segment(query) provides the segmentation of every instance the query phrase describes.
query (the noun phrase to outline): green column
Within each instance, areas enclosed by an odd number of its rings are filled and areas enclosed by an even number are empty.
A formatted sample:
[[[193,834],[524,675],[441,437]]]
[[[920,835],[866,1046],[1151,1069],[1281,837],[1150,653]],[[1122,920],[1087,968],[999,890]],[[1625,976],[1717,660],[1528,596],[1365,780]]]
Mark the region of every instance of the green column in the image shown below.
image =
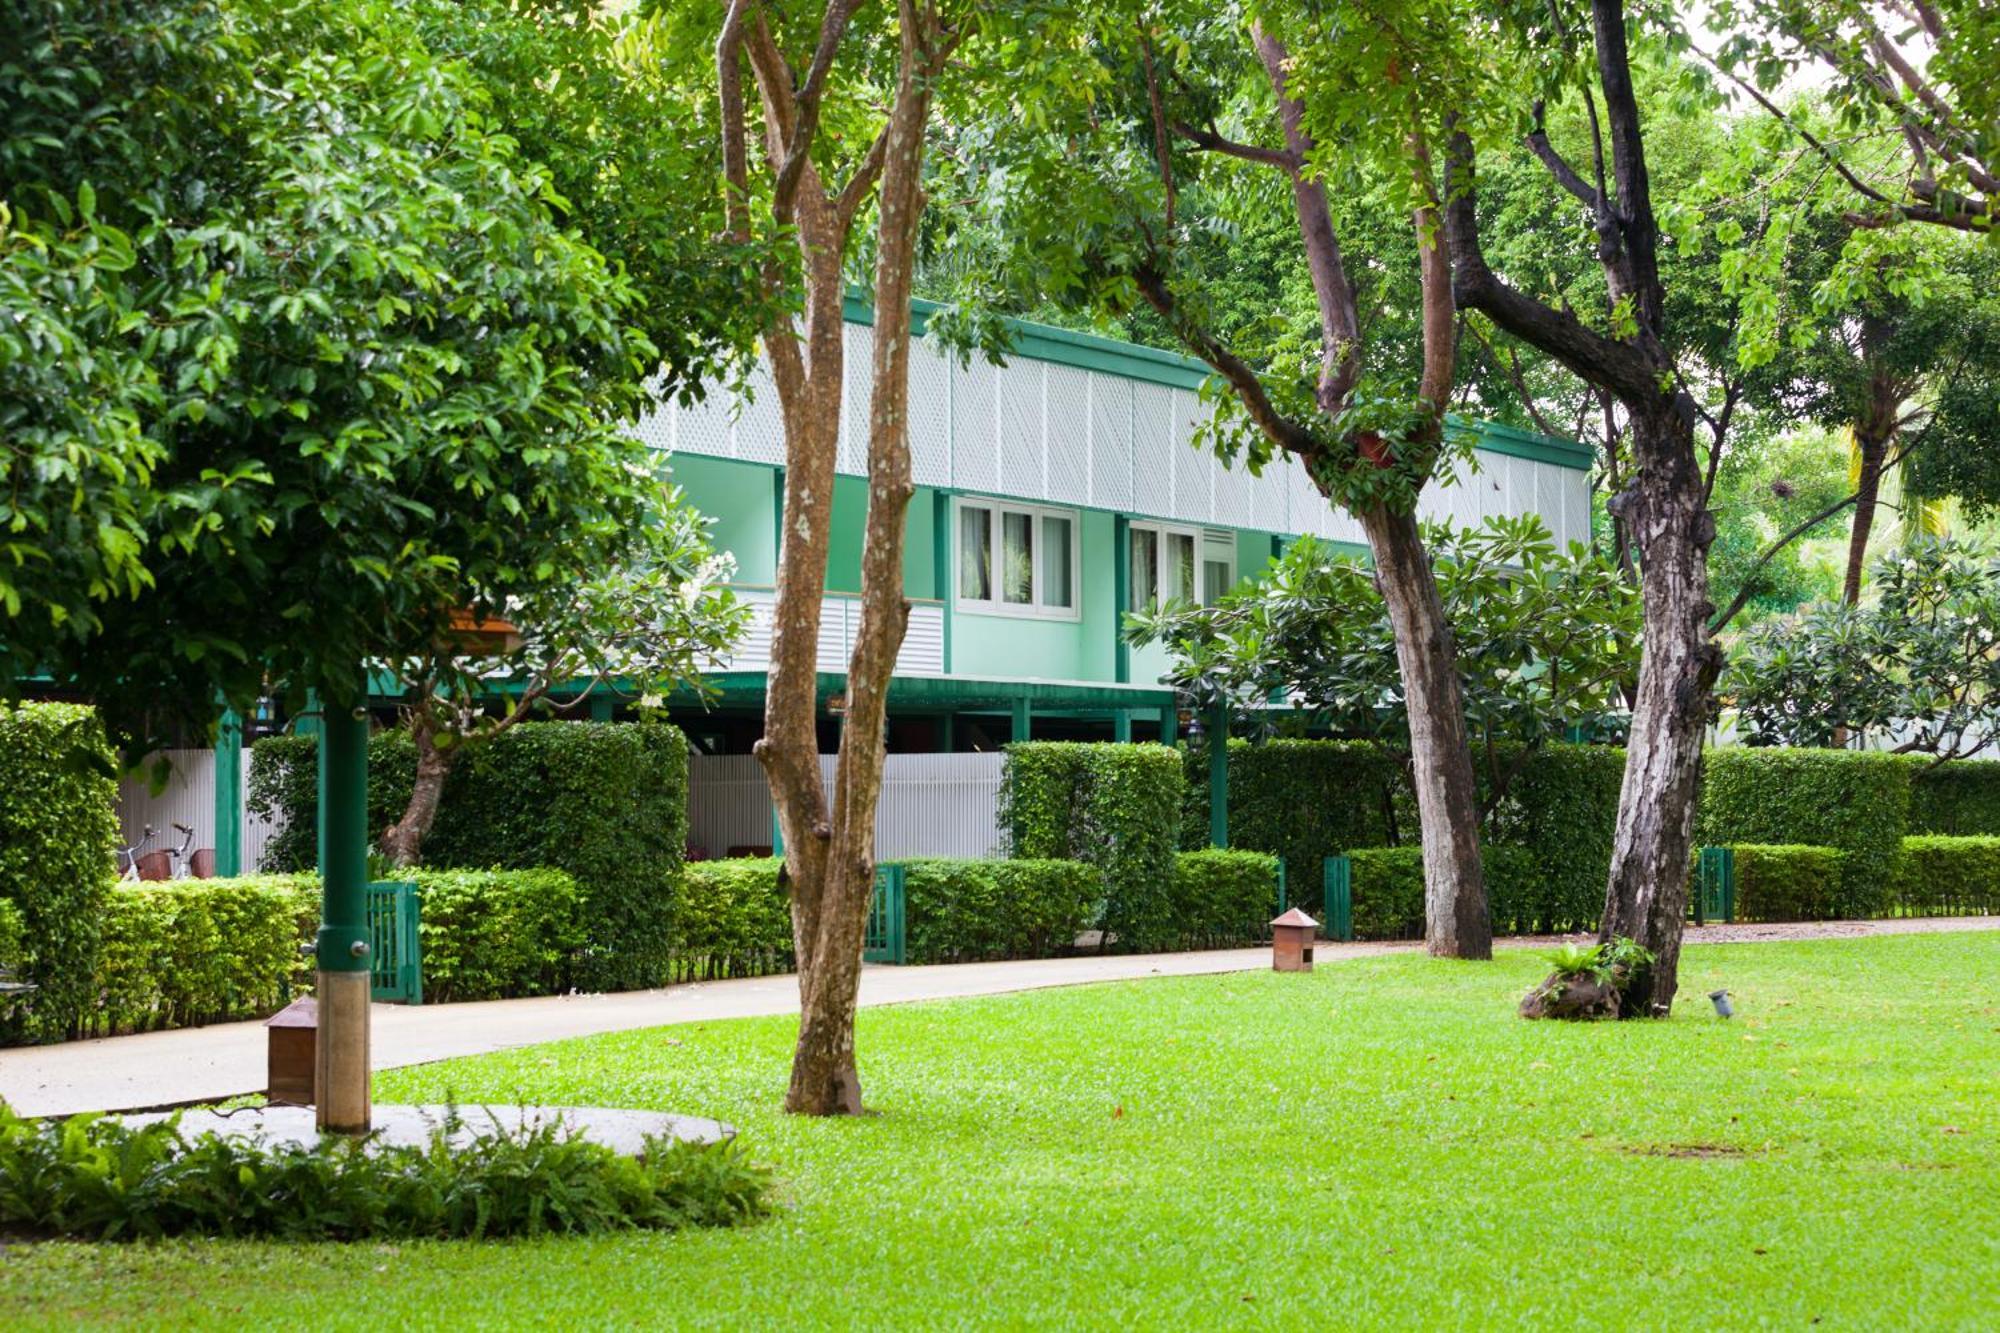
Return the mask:
[[[356,703],[336,705],[323,701],[319,746],[318,799],[318,859],[323,888],[322,919],[317,948],[317,968],[322,971],[366,971],[369,965],[365,950],[357,955],[353,946],[367,943],[366,905],[368,829],[367,718]]]
[[[947,712],[938,718],[935,749],[939,753],[951,753],[955,751],[955,714]]]
[[[1226,705],[1215,705],[1208,720],[1210,841],[1212,848],[1228,848],[1228,803],[1227,799],[1228,739],[1228,713]]]
[[[608,722],[612,720],[616,701],[607,688],[600,686],[591,692],[588,702],[591,721],[596,722]]]
[[[233,877],[243,873],[242,721],[233,710],[225,709],[218,728],[215,752],[214,806],[216,873],[223,877]]]
[[[949,494],[942,490],[933,492],[933,583],[934,595],[940,603],[942,634],[942,672],[948,676],[952,671],[952,648],[953,614],[951,505]]]
[[[1011,740],[1015,742],[1024,742],[1030,740],[1031,728],[1031,707],[1028,699],[1024,698],[1014,699],[1012,707]]]
[[[1128,709],[1116,709],[1113,713],[1114,740],[1119,743],[1130,743],[1132,734],[1131,725],[1132,718]]]
[[[1176,743],[1178,726],[1178,710],[1175,704],[1170,703],[1160,706],[1160,744],[1172,745]]]
[[[1121,684],[1130,681],[1130,649],[1123,636],[1122,623],[1131,599],[1130,584],[1130,520],[1125,515],[1114,516],[1113,543],[1114,583],[1114,603],[1112,619],[1114,638],[1114,679]]]

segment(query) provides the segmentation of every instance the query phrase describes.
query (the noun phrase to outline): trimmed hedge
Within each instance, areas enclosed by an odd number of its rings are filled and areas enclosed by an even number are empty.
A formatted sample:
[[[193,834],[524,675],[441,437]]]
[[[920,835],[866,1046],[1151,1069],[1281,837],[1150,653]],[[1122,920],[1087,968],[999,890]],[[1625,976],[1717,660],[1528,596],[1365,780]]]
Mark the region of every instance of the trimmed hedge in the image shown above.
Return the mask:
[[[1379,746],[1365,741],[1278,739],[1256,744],[1238,739],[1229,741],[1228,796],[1230,847],[1265,852],[1282,857],[1294,876],[1303,877],[1309,868],[1315,884],[1324,858],[1354,847],[1387,846],[1399,841],[1398,805],[1406,803],[1407,784],[1401,763]],[[1191,851],[1209,846],[1208,748],[1199,744],[1184,750],[1187,793],[1182,822],[1181,847]],[[1414,842],[1417,829],[1403,826],[1399,831]]]
[[[779,882],[780,857],[687,862],[684,868],[676,920],[671,979],[679,981],[762,975],[790,970],[795,955],[788,895]]]
[[[1425,900],[1421,847],[1359,849],[1346,853],[1351,862],[1352,923],[1356,940],[1403,940],[1423,937],[1425,925]],[[1532,853],[1517,847],[1487,846],[1481,851],[1496,934],[1504,932],[1506,923],[1539,897],[1540,869]]]
[[[1104,909],[1099,923],[1108,941],[1126,950],[1143,951],[1172,947],[1178,933],[1173,912],[1173,877],[1185,783],[1180,752],[1165,746],[1148,744],[1028,742],[1007,745],[998,821],[1015,858],[1077,860],[1099,867],[1104,879]]]
[[[1956,760],[1936,767],[1928,757],[1909,756],[1914,776],[1905,835],[2000,836],[2000,760]]]
[[[1268,853],[1236,849],[1183,850],[1176,858],[1173,913],[1180,932],[1181,948],[1229,947],[1270,938],[1270,920],[1277,912],[1279,857]]]
[[[0,1044],[57,1040],[80,1031],[91,1004],[91,980],[96,966],[106,893],[112,881],[119,838],[114,757],[93,709],[55,702],[0,706],[0,899],[14,906],[22,939],[22,977],[39,989],[0,1010]]]
[[[1739,748],[1712,749],[1706,754],[1694,845],[1805,845],[1838,849],[1842,854],[1840,885],[1826,915],[1856,919],[1876,915],[1886,906],[1900,853],[1910,804],[1912,767],[1897,755],[1832,750]]]
[[[423,994],[427,1002],[483,1000],[559,993],[573,985],[578,962],[586,943],[584,897],[575,879],[564,871],[544,868],[521,870],[419,870],[409,877],[418,885]]]
[[[1936,835],[1906,837],[1891,897],[1891,910],[1900,915],[1972,915],[2000,913],[2000,836],[1953,837]]]
[[[1539,872],[1496,893],[1489,885],[1495,933],[1553,933],[1595,929],[1603,911],[1626,756],[1620,747],[1549,743],[1528,759],[1489,820],[1488,837],[1495,844],[1523,848]]]
[[[663,723],[530,722],[518,725],[470,749],[451,775],[423,856],[427,866],[449,868],[561,869],[572,875],[583,893],[585,942],[571,983],[585,990],[628,990],[663,984],[672,974],[673,914],[686,838],[687,746],[680,731]],[[259,740],[253,751],[249,804],[257,813],[284,823],[285,832],[266,846],[265,869],[310,869],[315,856],[317,744],[310,736]],[[370,738],[370,827],[381,830],[401,814],[413,778],[416,752],[407,734],[396,730]]]
[[[102,944],[93,981],[95,1001],[82,1026],[94,1036],[266,1017],[310,985],[311,964],[299,947],[317,928],[317,881],[309,876],[265,876],[239,879],[185,880],[111,886],[102,918]]]
[[[23,959],[26,934],[23,916],[13,902],[0,899],[0,970],[10,970],[18,966]]]
[[[1832,847],[1801,845],[1739,844],[1734,846],[1735,880],[1735,914],[1738,921],[1774,922],[1823,920],[1837,918],[1843,897],[1843,855]]]
[[[1056,859],[987,860],[946,858],[904,860],[906,946],[910,962],[938,963],[1048,957],[1071,949],[1080,933],[1089,928],[1101,903],[1104,882],[1097,868],[1075,861]]]

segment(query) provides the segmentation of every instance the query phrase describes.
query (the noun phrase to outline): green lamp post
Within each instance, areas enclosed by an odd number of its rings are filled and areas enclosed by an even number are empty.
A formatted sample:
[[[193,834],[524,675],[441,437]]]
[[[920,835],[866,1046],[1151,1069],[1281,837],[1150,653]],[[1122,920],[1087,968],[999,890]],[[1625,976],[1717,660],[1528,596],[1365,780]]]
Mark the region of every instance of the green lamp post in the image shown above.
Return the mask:
[[[316,1123],[322,1132],[361,1134],[371,1129],[370,1008],[371,989],[369,932],[366,915],[367,869],[368,719],[364,686],[348,700],[324,699],[319,742],[318,793],[318,858],[322,884],[321,926],[316,940],[318,1016],[315,1080]]]

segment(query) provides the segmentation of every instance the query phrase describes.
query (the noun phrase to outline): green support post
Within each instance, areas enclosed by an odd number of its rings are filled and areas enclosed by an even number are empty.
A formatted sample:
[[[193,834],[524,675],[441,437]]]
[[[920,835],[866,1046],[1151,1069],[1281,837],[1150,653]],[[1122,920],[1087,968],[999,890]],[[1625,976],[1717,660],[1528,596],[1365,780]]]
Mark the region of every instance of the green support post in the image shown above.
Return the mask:
[[[1228,714],[1226,705],[1219,704],[1212,709],[1208,726],[1209,746],[1209,802],[1210,846],[1219,849],[1228,847],[1228,798],[1227,783],[1228,761]]]
[[[1114,740],[1119,743],[1130,743],[1132,736],[1130,710],[1116,709],[1113,714]]]
[[[1114,630],[1114,681],[1126,684],[1130,679],[1130,649],[1123,635],[1122,623],[1130,602],[1130,520],[1122,515],[1114,516],[1113,539],[1114,590],[1113,626]]]
[[[318,802],[318,855],[322,886],[321,924],[316,942],[319,1019],[316,1053],[315,1103],[319,1128],[327,1132],[366,1133],[371,1126],[369,1049],[370,951],[367,912],[367,866],[368,720],[360,693],[347,702],[323,701],[319,745]]]
[[[232,709],[224,709],[218,728],[215,749],[214,809],[216,874],[222,877],[235,877],[243,872],[242,720]]]
[[[1031,706],[1029,700],[1024,697],[1013,700],[1012,708],[1011,729],[1011,740],[1015,742],[1027,742],[1031,736]]]
[[[588,697],[590,719],[594,722],[612,722],[616,702],[609,690],[600,686],[592,691]]]
[[[942,674],[950,675],[952,668],[952,637],[953,627],[951,501],[948,492],[939,489],[933,493],[933,589],[941,610],[941,640]]]
[[[1169,703],[1162,706],[1160,710],[1160,743],[1171,746],[1178,741],[1178,711],[1176,705]]]
[[[937,724],[936,741],[936,752],[941,753],[951,753],[955,751],[956,738],[955,733],[955,714],[947,712],[940,716]]]

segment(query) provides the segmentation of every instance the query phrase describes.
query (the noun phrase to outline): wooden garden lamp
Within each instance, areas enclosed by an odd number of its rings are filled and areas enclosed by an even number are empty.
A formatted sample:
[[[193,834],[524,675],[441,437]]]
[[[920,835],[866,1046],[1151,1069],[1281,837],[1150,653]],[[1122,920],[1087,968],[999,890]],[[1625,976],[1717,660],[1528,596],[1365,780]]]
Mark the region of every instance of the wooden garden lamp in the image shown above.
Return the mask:
[[[1318,923],[1295,906],[1270,922],[1273,930],[1273,970],[1281,972],[1309,972],[1313,970],[1313,949]]]

